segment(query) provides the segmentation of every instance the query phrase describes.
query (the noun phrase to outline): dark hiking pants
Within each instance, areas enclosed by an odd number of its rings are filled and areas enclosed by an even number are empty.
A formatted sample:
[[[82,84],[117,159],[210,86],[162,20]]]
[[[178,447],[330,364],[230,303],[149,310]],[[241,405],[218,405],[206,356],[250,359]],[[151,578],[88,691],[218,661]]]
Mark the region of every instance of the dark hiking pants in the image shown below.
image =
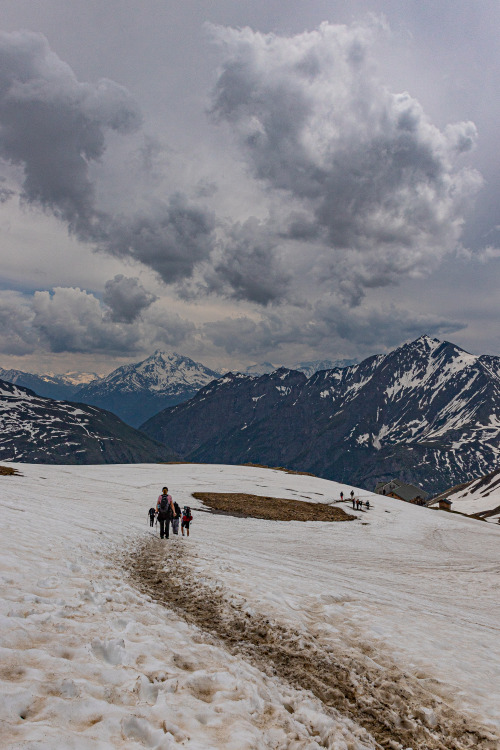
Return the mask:
[[[169,536],[169,532],[170,520],[169,518],[159,517],[160,529],[160,538],[164,538],[164,535],[168,540]]]

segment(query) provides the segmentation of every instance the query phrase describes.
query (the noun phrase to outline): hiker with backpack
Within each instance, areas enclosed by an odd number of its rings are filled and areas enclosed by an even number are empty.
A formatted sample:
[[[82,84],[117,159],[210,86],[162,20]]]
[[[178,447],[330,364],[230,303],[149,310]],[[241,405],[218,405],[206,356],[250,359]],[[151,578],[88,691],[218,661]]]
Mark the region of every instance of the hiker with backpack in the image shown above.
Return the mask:
[[[160,523],[160,539],[169,538],[169,532],[170,522],[174,515],[174,506],[172,498],[168,493],[168,487],[163,487],[162,494],[158,497],[157,508],[157,516]]]
[[[174,501],[174,515],[171,520],[172,526],[172,531],[174,535],[178,535],[180,518],[181,516],[181,511],[180,507],[176,501]]]
[[[184,536],[184,529],[186,529],[186,533],[189,538],[189,531],[190,523],[193,519],[191,512],[190,506],[184,506],[183,512],[182,516],[181,529],[182,536]]]

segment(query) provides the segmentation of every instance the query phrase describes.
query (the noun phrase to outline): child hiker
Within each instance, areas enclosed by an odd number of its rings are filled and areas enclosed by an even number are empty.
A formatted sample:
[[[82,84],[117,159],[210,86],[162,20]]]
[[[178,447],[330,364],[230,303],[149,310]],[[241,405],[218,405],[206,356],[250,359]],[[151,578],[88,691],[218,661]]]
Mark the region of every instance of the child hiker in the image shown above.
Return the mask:
[[[191,512],[190,506],[184,506],[182,517],[181,526],[181,532],[184,537],[184,529],[186,529],[186,534],[189,538],[189,531],[190,523],[193,519]]]

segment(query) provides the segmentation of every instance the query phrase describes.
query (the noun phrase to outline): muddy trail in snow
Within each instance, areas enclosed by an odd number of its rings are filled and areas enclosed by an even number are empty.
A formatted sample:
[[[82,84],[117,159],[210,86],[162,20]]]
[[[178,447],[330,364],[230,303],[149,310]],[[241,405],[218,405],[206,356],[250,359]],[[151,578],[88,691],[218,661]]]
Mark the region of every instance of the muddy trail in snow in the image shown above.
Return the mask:
[[[120,562],[129,574],[131,581],[139,590],[198,628],[233,654],[245,659],[269,676],[286,682],[294,688],[310,691],[328,709],[335,709],[365,729],[373,739],[375,748],[439,750],[464,750],[471,747],[480,750],[500,750],[500,738],[464,716],[422,685],[416,677],[405,672],[394,664],[377,663],[373,647],[340,653],[330,645],[307,631],[295,629],[257,613],[245,611],[247,604],[244,599],[224,590],[219,581],[200,578],[192,568],[197,558],[185,545],[170,542],[165,545],[155,537],[145,540],[122,554]]]

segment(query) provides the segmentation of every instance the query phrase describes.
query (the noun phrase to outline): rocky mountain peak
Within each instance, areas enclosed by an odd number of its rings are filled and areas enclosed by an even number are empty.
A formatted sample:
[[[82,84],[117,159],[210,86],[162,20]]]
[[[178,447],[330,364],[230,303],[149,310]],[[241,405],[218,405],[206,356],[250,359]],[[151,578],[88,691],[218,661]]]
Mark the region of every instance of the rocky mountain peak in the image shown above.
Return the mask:
[[[169,446],[187,460],[226,463],[250,461],[299,469],[372,489],[376,480],[396,477],[404,481],[418,484],[430,492],[461,482],[471,475],[480,475],[496,467],[500,448],[500,358],[472,355],[450,343],[424,336],[385,355],[373,356],[354,366],[317,372],[309,379],[302,373],[282,368],[261,377],[228,375],[190,401],[156,415],[142,427],[146,433]]]

